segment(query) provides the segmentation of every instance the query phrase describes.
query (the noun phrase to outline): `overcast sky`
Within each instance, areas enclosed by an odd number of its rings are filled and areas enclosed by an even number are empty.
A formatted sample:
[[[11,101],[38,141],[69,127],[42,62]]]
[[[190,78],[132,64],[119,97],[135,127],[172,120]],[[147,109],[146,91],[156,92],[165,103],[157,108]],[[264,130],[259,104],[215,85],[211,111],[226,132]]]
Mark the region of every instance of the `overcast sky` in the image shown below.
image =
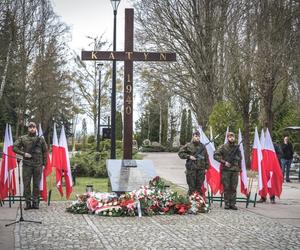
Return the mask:
[[[89,45],[92,41],[86,36],[95,37],[104,34],[105,39],[112,43],[113,37],[113,11],[110,0],[51,0],[55,12],[60,16],[62,21],[66,23],[71,28],[72,40],[68,45],[78,53],[80,53],[81,49],[90,49]],[[124,20],[125,8],[130,8],[132,6],[129,0],[121,0],[118,10],[117,19],[117,50],[123,50],[124,46]]]

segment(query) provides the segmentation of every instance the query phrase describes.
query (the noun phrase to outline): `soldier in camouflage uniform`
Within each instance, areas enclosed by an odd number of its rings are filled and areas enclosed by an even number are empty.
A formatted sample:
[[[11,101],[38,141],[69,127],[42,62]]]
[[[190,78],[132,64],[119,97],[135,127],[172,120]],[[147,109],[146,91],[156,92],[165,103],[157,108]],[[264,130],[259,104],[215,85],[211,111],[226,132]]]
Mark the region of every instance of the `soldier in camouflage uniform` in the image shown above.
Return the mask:
[[[235,145],[235,135],[231,131],[227,133],[228,142],[217,149],[214,154],[214,159],[221,162],[222,179],[222,183],[224,187],[224,191],[225,209],[230,209],[237,210],[236,203],[236,191],[238,183],[238,179],[241,168],[241,153],[239,149],[239,145]]]
[[[35,122],[30,122],[28,126],[28,134],[20,137],[18,140],[16,140],[13,146],[13,151],[18,154],[23,156],[23,166],[22,171],[24,191],[24,195],[26,202],[25,210],[33,208],[34,210],[39,208],[38,200],[39,194],[39,188],[43,166],[45,166],[47,159],[47,146],[45,141],[43,137],[37,137],[37,130]],[[31,204],[31,180],[33,177],[33,188],[32,207]]]
[[[193,133],[192,142],[188,143],[180,149],[178,154],[181,159],[186,159],[186,177],[187,183],[189,188],[188,193],[190,195],[195,192],[198,192],[201,196],[203,195],[202,190],[202,186],[205,179],[205,173],[209,166],[208,161],[208,155],[204,145],[200,141],[200,134],[198,131]]]

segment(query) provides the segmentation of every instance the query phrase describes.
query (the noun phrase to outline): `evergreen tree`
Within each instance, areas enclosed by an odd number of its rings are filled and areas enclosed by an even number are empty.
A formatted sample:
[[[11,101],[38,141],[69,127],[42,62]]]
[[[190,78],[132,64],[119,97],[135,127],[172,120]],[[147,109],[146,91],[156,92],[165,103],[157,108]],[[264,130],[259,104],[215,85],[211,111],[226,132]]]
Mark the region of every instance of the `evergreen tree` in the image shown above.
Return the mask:
[[[192,136],[193,130],[192,132],[193,127],[192,129],[192,123],[191,110],[188,110],[187,124],[186,137],[186,142],[190,141],[190,140]]]
[[[180,137],[180,144],[183,145],[186,143],[187,126],[187,118],[186,109],[183,109],[181,119]]]
[[[149,107],[149,137],[150,141],[154,141],[158,142],[159,141],[160,125],[160,111],[159,106],[156,102],[152,101],[154,102],[150,102]]]
[[[168,126],[168,105],[164,105],[166,106],[161,107],[160,117],[161,121],[160,134],[160,143],[163,145],[167,145]]]

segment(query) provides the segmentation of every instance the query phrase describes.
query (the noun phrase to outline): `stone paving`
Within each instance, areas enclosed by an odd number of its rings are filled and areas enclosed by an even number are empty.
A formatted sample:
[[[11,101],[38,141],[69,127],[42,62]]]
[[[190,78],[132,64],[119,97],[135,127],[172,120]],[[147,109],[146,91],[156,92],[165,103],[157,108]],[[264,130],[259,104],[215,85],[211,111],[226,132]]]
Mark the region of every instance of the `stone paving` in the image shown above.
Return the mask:
[[[300,249],[300,227],[283,223],[252,213],[253,207],[247,209],[241,208],[237,211],[221,209],[218,203],[214,203],[211,212],[207,214],[191,215],[172,215],[145,217],[102,217],[94,215],[76,215],[65,212],[65,208],[70,203],[64,202],[52,202],[51,206],[42,205],[39,210],[24,211],[24,219],[33,220],[41,220],[42,224],[23,222],[15,226],[15,249],[112,249],[234,249]]]

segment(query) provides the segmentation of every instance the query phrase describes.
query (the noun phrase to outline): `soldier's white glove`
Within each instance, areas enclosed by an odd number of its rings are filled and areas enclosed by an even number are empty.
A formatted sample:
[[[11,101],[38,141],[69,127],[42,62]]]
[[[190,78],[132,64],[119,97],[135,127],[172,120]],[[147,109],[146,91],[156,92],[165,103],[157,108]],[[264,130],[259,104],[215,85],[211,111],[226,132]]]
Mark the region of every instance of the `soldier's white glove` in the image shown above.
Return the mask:
[[[26,158],[32,158],[32,155],[28,153],[25,153],[24,156]]]
[[[230,167],[232,165],[230,163],[226,161],[225,164],[226,167]]]

